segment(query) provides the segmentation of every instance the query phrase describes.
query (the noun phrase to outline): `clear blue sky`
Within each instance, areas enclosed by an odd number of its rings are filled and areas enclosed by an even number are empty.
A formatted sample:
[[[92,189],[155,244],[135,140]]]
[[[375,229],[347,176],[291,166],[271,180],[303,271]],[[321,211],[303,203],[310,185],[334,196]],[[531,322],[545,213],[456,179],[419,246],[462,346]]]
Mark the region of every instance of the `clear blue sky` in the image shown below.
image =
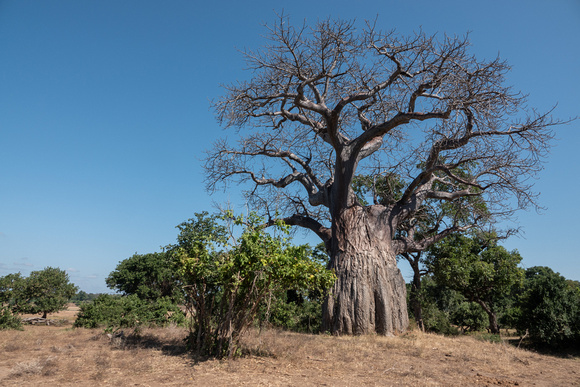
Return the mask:
[[[580,4],[579,0],[420,1],[240,1],[50,0],[0,0],[0,275],[21,271],[25,275],[51,265],[67,270],[73,282],[88,292],[107,291],[104,279],[120,261],[136,253],[152,252],[176,240],[176,225],[203,210],[212,211],[212,201],[242,204],[236,190],[212,197],[205,193],[200,159],[217,137],[236,134],[222,131],[209,108],[209,101],[221,94],[220,84],[245,78],[243,59],[236,49],[260,47],[264,22],[274,22],[276,12],[284,11],[296,23],[334,17],[378,20],[380,26],[407,34],[421,27],[428,33],[463,34],[469,30],[475,56],[493,59],[498,53],[514,67],[508,81],[516,88],[530,94],[529,103],[544,112],[557,103],[556,116],[563,118],[580,115]],[[547,265],[571,279],[580,280],[578,250],[580,209],[578,180],[580,135],[580,122],[557,128],[558,141],[536,185],[546,210],[542,214],[521,212],[517,222],[525,231],[524,238],[511,238],[505,245],[510,249],[517,248],[524,257],[523,266]],[[400,263],[408,281],[409,275],[405,262]]]

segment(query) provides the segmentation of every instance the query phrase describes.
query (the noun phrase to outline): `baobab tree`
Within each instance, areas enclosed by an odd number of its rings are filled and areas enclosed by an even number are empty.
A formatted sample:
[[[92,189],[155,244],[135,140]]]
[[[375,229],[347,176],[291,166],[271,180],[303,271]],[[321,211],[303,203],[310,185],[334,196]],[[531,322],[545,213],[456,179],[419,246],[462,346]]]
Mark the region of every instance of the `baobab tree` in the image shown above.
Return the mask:
[[[529,181],[540,169],[552,137],[551,126],[557,124],[548,114],[540,114],[526,107],[526,97],[503,84],[510,67],[501,59],[479,60],[470,54],[468,37],[436,37],[420,32],[408,37],[378,30],[374,24],[368,23],[359,31],[351,21],[329,20],[294,28],[283,15],[267,28],[268,43],[260,49],[243,51],[250,74],[249,79],[225,86],[225,94],[212,103],[218,120],[224,127],[237,127],[239,142],[218,141],[207,153],[205,164],[207,186],[210,192],[230,182],[243,183],[248,202],[267,216],[271,225],[278,220],[313,231],[326,244],[337,279],[323,308],[323,329],[336,334],[392,333],[404,331],[408,325],[405,284],[396,262],[397,254],[421,252],[447,236],[511,215],[516,210],[537,204]],[[372,176],[394,176],[403,183],[398,196],[384,202],[363,203],[353,190],[352,180],[360,173]],[[443,212],[445,216],[431,217],[429,230],[425,229],[426,208],[454,208]]]

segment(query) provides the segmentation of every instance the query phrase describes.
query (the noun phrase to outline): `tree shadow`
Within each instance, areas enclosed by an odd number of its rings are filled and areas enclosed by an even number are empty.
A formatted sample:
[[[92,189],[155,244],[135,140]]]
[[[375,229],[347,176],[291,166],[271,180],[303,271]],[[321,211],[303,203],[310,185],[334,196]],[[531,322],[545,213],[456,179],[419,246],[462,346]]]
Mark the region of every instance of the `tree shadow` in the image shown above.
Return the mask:
[[[528,340],[519,338],[511,338],[507,339],[504,339],[505,342],[515,347],[528,351],[534,352],[543,355],[555,357],[563,359],[567,359],[580,358],[580,348],[572,344],[569,346],[564,346],[554,347],[546,345],[536,344]]]
[[[106,335],[109,337],[111,345],[114,349],[127,350],[135,350],[140,349],[147,350],[151,349],[158,350],[165,355],[170,356],[181,356],[189,354],[189,352],[184,338],[172,336],[173,337],[161,337],[153,333],[144,332],[144,333],[137,332],[125,333],[123,330],[114,334]]]
[[[190,349],[187,343],[187,336],[166,335],[147,332],[143,332],[135,331],[126,333],[122,330],[112,334],[102,335],[108,338],[113,349],[124,350],[158,350],[164,355],[169,356],[184,357],[190,359],[193,366],[206,361],[217,359],[211,356],[201,355]],[[271,350],[258,346],[242,343],[240,350],[239,356],[244,357],[248,356],[255,357],[277,357]]]

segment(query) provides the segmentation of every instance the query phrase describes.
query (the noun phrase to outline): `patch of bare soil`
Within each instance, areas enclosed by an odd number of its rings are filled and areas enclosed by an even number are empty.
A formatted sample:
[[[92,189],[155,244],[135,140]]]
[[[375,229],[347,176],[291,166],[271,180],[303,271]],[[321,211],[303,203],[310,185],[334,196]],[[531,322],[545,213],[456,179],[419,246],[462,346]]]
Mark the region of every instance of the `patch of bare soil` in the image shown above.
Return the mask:
[[[580,385],[580,359],[551,357],[516,348],[507,344],[482,342],[470,337],[452,338],[414,332],[396,337],[362,336],[356,337],[337,337],[299,334],[272,330],[250,332],[244,340],[246,356],[232,361],[197,361],[186,352],[183,343],[186,332],[183,328],[145,329],[138,335],[133,335],[131,330],[125,330],[122,335],[110,337],[101,330],[73,329],[69,326],[26,326],[23,331],[0,331],[0,386],[29,386],[41,384],[55,386],[183,386],[187,385],[208,386],[386,386],[561,386]]]

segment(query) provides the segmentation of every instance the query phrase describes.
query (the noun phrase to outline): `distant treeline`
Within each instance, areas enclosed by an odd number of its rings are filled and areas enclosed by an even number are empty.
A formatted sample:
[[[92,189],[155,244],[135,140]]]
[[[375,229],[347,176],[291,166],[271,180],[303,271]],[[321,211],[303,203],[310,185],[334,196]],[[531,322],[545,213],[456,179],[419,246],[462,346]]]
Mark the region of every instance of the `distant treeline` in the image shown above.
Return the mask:
[[[84,291],[81,290],[76,294],[69,300],[72,304],[73,303],[78,306],[82,304],[83,303],[94,301],[97,297],[101,295],[103,293],[88,293]]]

